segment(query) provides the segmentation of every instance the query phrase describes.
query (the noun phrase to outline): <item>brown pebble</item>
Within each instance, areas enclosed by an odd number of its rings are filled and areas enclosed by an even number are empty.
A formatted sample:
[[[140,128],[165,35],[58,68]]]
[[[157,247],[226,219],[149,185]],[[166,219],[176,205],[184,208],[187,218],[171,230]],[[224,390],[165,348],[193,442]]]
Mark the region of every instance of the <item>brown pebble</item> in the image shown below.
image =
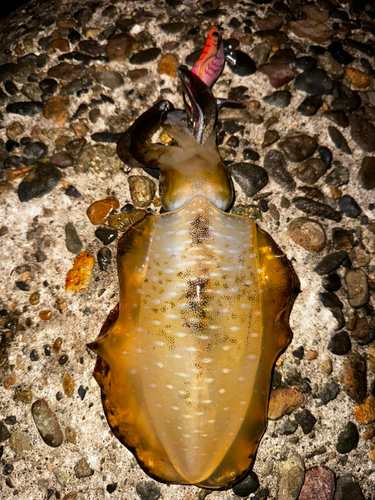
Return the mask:
[[[74,160],[72,156],[69,153],[65,152],[59,152],[55,154],[50,158],[51,163],[61,169],[67,168],[73,165],[74,164]]]
[[[40,299],[40,295],[38,291],[31,293],[29,301],[31,305],[35,305],[39,304]]]
[[[86,212],[88,217],[93,225],[99,225],[105,222],[113,210],[114,210],[120,207],[119,200],[115,197],[109,197],[95,202],[90,205]]]
[[[55,35],[54,37],[53,35],[53,40],[47,45],[46,50],[47,53],[50,54],[54,53],[57,50],[61,52],[65,53],[69,52],[70,48],[70,44],[69,44],[68,40],[62,38]]]
[[[65,436],[68,442],[75,445],[77,444],[77,433],[72,427],[68,426],[65,429]]]
[[[351,337],[355,340],[360,340],[367,336],[368,335],[370,330],[370,326],[367,321],[365,317],[363,317],[357,319],[354,329],[351,332]]]
[[[369,347],[368,352],[369,356],[368,361],[370,370],[374,373],[375,373],[375,345]]]
[[[83,123],[77,122],[79,123],[75,123],[71,124],[71,128],[72,128],[77,138],[80,139],[88,135],[89,130]]]
[[[13,386],[18,384],[18,381],[15,374],[14,373],[4,378],[3,383],[5,389],[8,389]]]
[[[288,234],[294,242],[308,251],[313,253],[317,253],[323,250],[326,244],[326,235],[323,226],[317,221],[305,217],[301,217],[291,221],[288,227]]]
[[[321,364],[321,368],[323,372],[329,375],[332,373],[332,360],[327,355],[323,360]]]
[[[286,414],[290,414],[294,410],[303,404],[304,400],[303,394],[297,389],[292,388],[288,387],[279,387],[278,389],[272,390],[270,396],[268,414],[268,418],[272,420],[276,420]]]
[[[353,88],[359,89],[363,89],[368,88],[371,82],[371,78],[367,74],[355,69],[351,68],[346,68],[345,71],[346,74],[351,81],[353,86]]]
[[[78,496],[78,492],[74,491],[73,491],[71,492],[70,492],[66,495],[64,496],[62,500],[76,500]]]
[[[320,44],[325,42],[332,36],[333,32],[331,29],[324,24],[322,24],[313,20],[303,20],[299,21],[290,21],[289,25],[291,30],[297,37],[302,38],[306,38],[313,42]]]
[[[372,423],[375,419],[375,396],[370,395],[363,404],[355,407],[355,416],[358,421],[364,424]]]
[[[58,337],[54,342],[52,347],[54,352],[57,354],[60,352],[63,340],[61,337]]]
[[[41,399],[34,402],[31,410],[34,421],[39,433],[43,440],[48,446],[57,447],[61,445],[63,441],[63,435],[58,421],[55,414],[49,406],[46,400]]]
[[[2,237],[8,234],[9,234],[9,230],[6,226],[2,226],[0,229],[0,237]]]
[[[75,383],[74,379],[70,374],[66,373],[63,378],[63,389],[66,396],[71,397],[73,396]]]
[[[175,78],[178,65],[178,61],[176,57],[174,55],[170,54],[165,54],[167,55],[163,56],[158,65],[158,70],[159,74],[165,74],[171,78]]]
[[[88,464],[85,458],[82,458],[82,459],[78,461],[74,467],[74,471],[77,478],[88,477],[94,474],[94,470],[91,469]]]
[[[364,358],[357,352],[350,352],[346,357],[343,363],[340,375],[340,379],[343,385],[344,390],[350,398],[359,403],[364,399],[367,390],[366,369],[366,363]]]
[[[107,45],[105,49],[107,57],[112,61],[121,62],[119,63],[126,61],[129,57],[130,54],[136,43],[135,39],[130,35],[125,33],[121,33],[111,38]]]
[[[31,404],[32,400],[33,402],[34,395],[32,391],[30,390],[23,390],[18,392],[17,391],[16,397],[17,399],[25,404]]]
[[[149,206],[154,196],[156,191],[156,187],[153,181],[149,178],[145,176],[129,176],[128,180],[131,196],[134,206],[145,207]]]
[[[373,449],[369,451],[368,455],[370,459],[371,460],[375,462],[375,449]]]
[[[47,119],[52,120],[56,126],[61,126],[67,121],[68,117],[68,112],[66,108],[69,106],[69,100],[67,96],[58,95],[46,101],[44,107],[43,112],[43,116]]]
[[[361,439],[365,441],[372,440],[375,436],[375,426],[371,426],[361,435]]]
[[[42,320],[47,321],[51,319],[53,314],[51,310],[43,310],[39,312],[39,316]]]
[[[315,350],[307,350],[305,353],[305,358],[308,362],[309,361],[316,359],[318,355],[318,352]]]
[[[111,216],[108,220],[108,225],[113,228],[117,230],[122,232],[126,232],[134,223],[142,219],[147,213],[145,210],[138,209],[134,209],[127,213],[123,213]]]
[[[148,70],[145,68],[138,68],[140,69],[129,70],[127,74],[128,78],[130,78],[130,80],[134,81],[145,78],[148,74]]]
[[[83,252],[75,257],[73,266],[68,272],[66,277],[65,286],[65,292],[70,293],[85,289],[89,284],[91,280],[93,266],[95,261],[93,256],[87,252]]]

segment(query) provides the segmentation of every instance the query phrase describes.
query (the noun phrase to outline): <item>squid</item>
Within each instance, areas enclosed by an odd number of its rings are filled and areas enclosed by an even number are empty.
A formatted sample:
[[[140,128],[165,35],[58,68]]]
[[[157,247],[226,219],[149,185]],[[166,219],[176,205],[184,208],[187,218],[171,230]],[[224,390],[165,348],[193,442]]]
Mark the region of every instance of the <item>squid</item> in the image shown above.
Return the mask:
[[[118,242],[117,263],[120,294],[118,305],[110,312],[97,340],[87,345],[98,355],[93,375],[100,387],[104,412],[114,435],[133,453],[142,469],[151,477],[161,482],[193,485],[214,490],[228,489],[241,480],[253,466],[258,445],[267,425],[267,411],[272,372],[275,361],[292,339],[289,318],[295,297],[298,279],[290,262],[271,237],[251,219],[226,213],[233,203],[234,191],[230,175],[219,154],[214,127],[219,107],[235,103],[214,98],[211,89],[194,73],[182,67],[180,73],[183,89],[190,103],[186,111],[178,110],[167,100],[161,100],[140,116],[119,139],[117,151],[123,162],[132,167],[143,167],[160,170],[160,195],[164,213],[147,215],[131,227]],[[153,139],[161,130],[171,138],[169,146]]]

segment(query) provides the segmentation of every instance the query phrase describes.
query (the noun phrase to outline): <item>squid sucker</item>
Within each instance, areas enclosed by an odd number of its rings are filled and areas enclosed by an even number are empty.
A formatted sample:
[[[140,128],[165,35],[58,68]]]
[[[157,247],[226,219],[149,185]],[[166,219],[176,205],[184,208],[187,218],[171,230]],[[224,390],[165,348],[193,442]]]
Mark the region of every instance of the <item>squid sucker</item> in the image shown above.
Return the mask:
[[[210,489],[227,489],[242,479],[253,465],[258,444],[266,427],[269,392],[274,362],[292,339],[289,321],[298,279],[289,261],[270,236],[251,219],[226,213],[233,201],[234,192],[230,176],[218,152],[214,128],[218,107],[234,103],[215,99],[209,87],[196,75],[186,69],[180,69],[180,75],[185,92],[190,103],[186,111],[175,110],[169,101],[160,101],[138,118],[119,140],[117,150],[121,159],[128,165],[160,169],[161,199],[165,214],[148,214],[128,230],[119,241],[117,259],[120,294],[119,304],[109,315],[97,340],[88,346],[98,354],[94,375],[101,389],[104,411],[113,433],[135,456],[140,465],[148,475],[162,482],[194,485]],[[160,129],[171,138],[170,145],[152,142],[152,138]]]

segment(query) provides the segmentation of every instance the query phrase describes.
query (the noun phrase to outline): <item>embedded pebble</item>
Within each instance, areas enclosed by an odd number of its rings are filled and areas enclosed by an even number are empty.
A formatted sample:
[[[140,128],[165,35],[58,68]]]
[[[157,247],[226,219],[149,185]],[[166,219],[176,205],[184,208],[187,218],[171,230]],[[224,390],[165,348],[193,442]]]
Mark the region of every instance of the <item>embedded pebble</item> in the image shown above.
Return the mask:
[[[349,180],[349,172],[348,168],[344,167],[338,167],[333,169],[329,172],[329,173],[325,178],[326,185],[327,184],[331,186],[336,187],[342,186],[348,184]]]
[[[50,160],[52,164],[62,169],[72,166],[74,164],[74,160],[72,156],[69,153],[65,152],[58,152],[51,157]]]
[[[6,111],[9,113],[18,114],[22,116],[27,116],[32,117],[38,114],[42,113],[44,107],[42,102],[37,102],[24,101],[20,102],[17,102],[6,105]]]
[[[158,71],[160,74],[164,74],[170,77],[171,78],[175,78],[177,70],[178,65],[178,61],[176,57],[172,54],[165,54],[159,62],[158,67]]]
[[[305,480],[297,500],[332,500],[335,490],[335,477],[333,472],[329,469],[325,467],[316,466],[310,468],[305,471]]]
[[[303,484],[305,474],[304,463],[301,457],[297,455],[290,455],[288,459],[279,464],[278,473],[277,496],[277,500],[296,500]]]
[[[109,217],[108,221],[108,225],[113,228],[121,232],[125,232],[137,222],[142,219],[148,213],[144,210],[134,209],[129,212],[118,214]]]
[[[280,151],[276,150],[269,150],[266,154],[264,158],[264,162],[263,166],[270,176],[276,183],[280,185],[288,191],[292,191],[296,188],[296,183],[286,168],[286,163],[285,159],[283,155]]]
[[[16,431],[17,432],[13,432],[10,438],[9,443],[11,449],[15,452],[17,456],[21,456],[28,452],[32,450],[32,443],[30,439],[24,432]]]
[[[108,70],[103,70],[105,71],[98,72],[94,74],[94,76],[98,83],[112,90],[114,90],[122,86],[124,83],[123,77],[117,72]]]
[[[303,197],[297,197],[292,200],[298,209],[309,215],[312,215],[340,222],[342,218],[341,214],[335,210],[331,206]]]
[[[322,287],[328,292],[334,292],[340,289],[341,285],[341,280],[338,274],[334,273],[332,273],[322,278]]]
[[[246,196],[251,197],[253,196],[266,186],[268,183],[268,176],[267,171],[263,168],[259,166],[254,164],[241,162],[242,163],[235,163],[230,165],[229,171],[232,176],[241,187],[246,195]]]
[[[317,147],[317,143],[316,139],[305,134],[295,134],[287,137],[283,140],[278,143],[279,148],[283,151],[289,160],[293,162],[300,162],[310,157],[315,151]]]
[[[375,396],[369,395],[363,404],[361,404],[355,407],[355,415],[357,420],[361,423],[366,425],[372,423],[375,419]]]
[[[272,420],[276,420],[286,414],[290,413],[303,404],[304,400],[303,394],[298,390],[294,388],[286,387],[280,387],[276,389],[271,391],[269,403],[268,414],[268,418]]]
[[[256,67],[254,62],[252,58],[247,54],[241,51],[237,50],[235,51],[236,57],[236,64],[228,66],[232,72],[240,77],[252,75],[256,71]]]
[[[39,86],[42,92],[46,94],[54,94],[57,92],[58,88],[58,84],[56,80],[52,78],[46,78],[39,83]]]
[[[344,355],[348,353],[351,349],[351,342],[349,336],[346,331],[339,331],[341,332],[334,333],[331,337],[327,347],[333,354],[338,355]]]
[[[231,489],[235,495],[239,497],[248,497],[250,494],[255,492],[259,487],[259,481],[257,476],[254,471],[250,471],[244,479],[243,479]]]
[[[43,399],[39,399],[32,404],[31,411],[35,424],[43,440],[48,446],[57,447],[61,445],[63,441],[63,434],[55,414],[48,405],[47,401]]]
[[[348,195],[343,195],[338,201],[338,209],[342,212],[348,217],[351,218],[356,218],[361,214],[362,210],[352,196]]]
[[[107,247],[103,247],[98,251],[97,258],[99,267],[101,271],[106,271],[109,265],[111,264],[112,256],[110,249]]]
[[[354,477],[350,474],[345,474],[337,479],[335,495],[333,500],[365,500],[365,498],[358,483]]]
[[[280,136],[279,137],[279,133],[275,130],[273,130],[268,129],[265,133],[262,145],[262,149],[268,147],[278,141]]]
[[[65,286],[65,292],[68,293],[76,292],[83,289],[87,288],[91,280],[92,269],[94,264],[94,258],[90,253],[84,252],[75,257],[73,266],[68,272],[66,277]]]
[[[129,62],[134,65],[142,65],[153,61],[158,58],[161,52],[162,51],[158,48],[151,48],[139,52],[135,54],[130,57]]]
[[[281,91],[276,91],[264,97],[263,96],[263,101],[267,104],[273,106],[283,109],[290,105],[291,98],[291,94],[288,90],[285,90]]]
[[[304,116],[312,116],[316,114],[323,104],[323,102],[322,98],[318,95],[313,95],[306,97],[297,108],[297,112],[303,115]]]
[[[356,426],[353,422],[349,421],[344,428],[338,435],[338,440],[336,446],[336,450],[341,454],[349,453],[351,451],[357,446],[359,439],[359,435],[358,430]]]
[[[47,119],[53,121],[56,126],[60,126],[64,125],[68,118],[68,113],[67,109],[69,106],[69,101],[68,97],[62,95],[58,95],[47,100],[44,105],[43,112],[43,116]]]
[[[375,152],[375,126],[370,123],[370,122],[359,116],[353,114],[349,116],[350,133],[353,140],[363,151],[368,152]]]
[[[351,112],[357,109],[361,105],[361,100],[358,94],[340,82],[336,80],[332,94],[332,98],[330,106],[331,110],[338,110],[347,113]],[[352,115],[349,119],[350,124],[350,119],[354,117],[354,122],[356,122],[356,115]]]
[[[275,88],[278,88],[284,85],[294,79],[294,73],[292,69],[288,65],[279,63],[267,63],[258,67],[258,71],[264,74],[268,77],[270,85]]]
[[[152,180],[145,176],[129,176],[128,179],[130,194],[134,205],[140,207],[146,207],[150,205],[153,198],[154,198],[156,190],[156,186]]]
[[[6,426],[3,422],[0,422],[0,442],[4,442],[5,441],[11,437],[11,433],[8,430]]]
[[[375,157],[365,157],[362,162],[360,169],[358,173],[358,180],[361,187],[367,190],[375,189]]]
[[[306,250],[310,252],[317,253],[323,250],[326,244],[326,235],[323,226],[318,222],[314,220],[303,217],[291,221],[288,227],[288,234],[295,243],[301,246]]]
[[[355,325],[351,332],[351,337],[355,340],[357,341],[363,339],[369,334],[370,330],[370,326],[368,322],[367,321],[366,317],[364,317],[356,319]]]
[[[333,32],[329,27],[314,20],[306,19],[307,20],[294,21],[290,21],[290,28],[295,35],[300,38],[306,38],[313,42],[318,43],[324,43],[332,36]]]
[[[324,385],[324,386],[321,391],[320,390],[317,394],[317,398],[320,399],[320,403],[317,403],[317,407],[324,405],[333,400],[336,398],[340,391],[339,385],[335,383],[337,382],[331,381]]]
[[[331,79],[324,70],[320,69],[312,69],[304,72],[297,76],[294,83],[295,88],[308,94],[314,96],[319,96],[324,95],[331,94],[333,89],[333,83]]]
[[[331,139],[336,148],[340,150],[342,152],[346,154],[351,154],[351,151],[345,138],[337,128],[330,126],[328,128],[328,132]]]
[[[76,478],[80,478],[89,477],[93,475],[94,474],[94,470],[90,468],[90,467],[85,458],[81,458],[74,466],[74,471]]]
[[[104,179],[110,178],[114,174],[122,170],[123,168],[123,164],[116,154],[115,148],[109,144],[99,144],[97,145],[89,146],[81,151],[74,166],[76,173],[92,173],[98,177]]]
[[[130,55],[132,50],[136,43],[134,38],[130,34],[126,33],[120,33],[120,34],[113,36],[109,41],[105,49],[106,54],[110,61],[114,61],[120,63],[122,63],[128,59]]]
[[[293,173],[299,180],[308,185],[311,185],[318,181],[321,176],[327,171],[327,167],[320,159],[316,158],[309,158],[296,168]]]
[[[349,125],[349,121],[346,115],[343,111],[338,111],[328,110],[323,113],[323,116],[337,125],[343,128],[345,128]]]
[[[348,354],[344,360],[340,374],[340,378],[343,388],[347,395],[357,403],[362,403],[367,391],[366,368],[366,362],[362,355],[355,351]]]
[[[143,500],[157,500],[161,497],[161,492],[159,487],[155,481],[151,481],[147,480],[146,481],[142,481],[136,484],[136,492],[140,499]]]
[[[68,251],[74,254],[78,254],[82,251],[83,245],[81,240],[74,226],[71,222],[68,222],[65,226],[65,232],[66,240],[65,240]]]
[[[317,274],[322,275],[331,273],[340,267],[344,260],[348,258],[348,255],[346,251],[337,251],[339,252],[334,252],[327,255],[315,266],[314,270]]]
[[[90,221],[94,225],[99,225],[103,223],[107,220],[109,216],[114,210],[119,208],[120,204],[118,199],[112,196],[101,200],[94,202],[90,205],[86,211],[86,213]]]
[[[60,181],[62,176],[60,170],[55,166],[49,162],[40,162],[31,170],[21,182],[18,187],[17,193],[20,201],[23,202],[27,202],[35,198],[39,198],[51,192]]]
[[[364,306],[368,302],[369,298],[369,293],[367,276],[362,269],[350,269],[346,271],[345,279],[347,290],[347,294],[349,303],[354,309],[358,309]]]
[[[353,88],[360,89],[365,89],[369,87],[371,83],[371,78],[365,73],[356,69],[350,68],[346,68],[345,71],[346,74],[351,81],[352,82]]]
[[[108,227],[102,226],[101,226],[95,231],[95,235],[104,245],[108,245],[112,242],[117,238],[118,234],[117,230]]]
[[[300,412],[295,413],[294,416],[296,421],[301,427],[304,434],[309,434],[312,430],[315,425],[316,421],[317,421],[313,414],[307,409],[305,409]]]

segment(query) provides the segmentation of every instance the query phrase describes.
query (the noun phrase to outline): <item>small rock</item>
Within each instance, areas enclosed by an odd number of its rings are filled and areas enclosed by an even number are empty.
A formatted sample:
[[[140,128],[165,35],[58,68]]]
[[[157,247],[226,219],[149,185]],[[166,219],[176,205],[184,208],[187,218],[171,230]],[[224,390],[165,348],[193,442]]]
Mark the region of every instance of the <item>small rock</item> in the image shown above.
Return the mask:
[[[56,80],[51,78],[46,78],[39,83],[39,86],[42,92],[46,94],[51,94],[51,95],[56,93],[58,89],[58,84]]]
[[[344,76],[344,69],[327,51],[326,53],[317,57],[318,63],[319,65],[333,80],[340,79]]]
[[[312,430],[317,420],[316,419],[310,411],[306,409],[305,409],[300,412],[294,414],[296,422],[300,425],[304,433],[305,434],[309,434]]]
[[[68,97],[61,95],[53,97],[45,102],[43,110],[43,114],[46,119],[53,121],[55,125],[59,127],[65,124],[68,118],[68,113],[67,108],[69,105],[69,101]]]
[[[370,152],[375,152],[375,143],[374,139],[375,135],[375,126],[363,118],[359,116],[353,114],[349,116],[350,132],[353,140],[363,151]]]
[[[65,286],[65,292],[67,293],[76,292],[80,290],[85,289],[89,284],[91,280],[92,270],[94,263],[94,258],[90,253],[84,252],[75,257],[73,266],[68,272],[66,277]]]
[[[346,474],[338,478],[336,486],[336,490],[335,495],[333,500],[365,500],[365,498],[361,491],[361,489],[358,483],[354,477],[350,474]]]
[[[99,144],[97,145],[89,146],[82,151],[79,155],[74,166],[77,173],[92,173],[102,179],[111,178],[115,173],[120,172],[123,166],[121,160],[117,157],[115,148],[109,144]]]
[[[6,426],[3,422],[0,422],[0,442],[4,442],[5,441],[11,437],[11,435]]]
[[[310,252],[317,253],[323,250],[326,244],[326,239],[325,230],[319,222],[303,217],[292,220],[288,227],[288,234],[295,243],[301,246]]]
[[[99,267],[101,271],[106,271],[108,267],[111,263],[112,255],[110,249],[107,247],[103,247],[98,251],[97,258]]]
[[[255,151],[249,148],[245,148],[243,151],[243,157],[244,161],[258,161],[260,157],[258,153]]]
[[[357,341],[363,339],[369,334],[370,330],[370,326],[368,323],[366,318],[362,317],[357,319],[354,327],[351,332],[351,335],[353,339]]]
[[[98,72],[94,74],[94,76],[98,83],[99,83],[112,90],[114,90],[122,86],[124,83],[123,77],[117,72],[108,70],[103,70],[105,71]]]
[[[343,454],[348,453],[356,447],[358,443],[359,439],[359,435],[358,430],[356,426],[353,422],[349,421],[345,426],[343,430],[339,433],[338,440],[336,445],[336,449],[339,453]]]
[[[32,102],[28,101],[23,102],[18,102],[12,103],[7,105],[6,109],[7,113],[18,114],[22,116],[28,116],[32,117],[43,112],[43,103],[35,101]]]
[[[261,167],[254,164],[246,163],[240,162],[242,163],[235,163],[230,165],[229,169],[230,173],[243,190],[246,196],[251,197],[258,193],[262,188],[268,184],[268,175],[266,170]]]
[[[241,51],[236,50],[236,61],[235,65],[230,65],[229,67],[232,72],[237,75],[241,77],[248,76],[256,72],[256,67],[254,62],[252,58],[247,54]]]
[[[355,415],[357,420],[362,423],[368,425],[366,424],[372,423],[375,419],[375,397],[371,395],[367,397],[364,403],[356,407],[355,408]]]
[[[35,198],[39,198],[51,192],[56,185],[60,182],[62,176],[60,170],[49,162],[42,162],[37,164],[35,168],[33,168],[21,182],[18,187],[18,197],[21,202],[27,202]]]
[[[334,252],[325,256],[315,267],[314,270],[317,274],[322,275],[331,273],[340,267],[340,266],[348,256],[347,252],[343,251]]]
[[[326,176],[325,181],[329,186],[338,187],[348,184],[349,180],[349,172],[348,168],[340,166],[330,171],[330,173]]]
[[[285,461],[280,463],[278,471],[277,500],[296,500],[304,481],[304,477],[305,473],[303,460],[297,455],[292,455]]]
[[[300,162],[306,159],[312,155],[315,151],[317,147],[317,142],[314,138],[309,136],[305,134],[296,134],[290,136],[279,142],[279,146],[281,150],[285,153],[289,160],[293,162]]]
[[[72,156],[69,153],[65,152],[59,152],[55,154],[50,158],[51,163],[57,167],[61,168],[59,169],[64,169],[69,167],[73,165],[74,164],[74,160]]]
[[[328,110],[323,113],[323,116],[342,128],[345,128],[349,125],[349,121],[346,115],[343,111],[338,111]]]
[[[366,89],[371,83],[371,78],[367,74],[355,69],[351,68],[346,68],[345,71],[346,75],[348,76],[351,81],[354,88],[359,89]]]
[[[295,59],[294,63],[297,68],[302,70],[303,71],[308,71],[316,68],[317,66],[317,61],[314,57],[308,56],[303,56]]]
[[[258,67],[258,71],[266,75],[268,77],[271,87],[278,88],[284,85],[294,79],[294,73],[292,69],[288,65],[284,64],[276,63],[267,63]]]
[[[147,177],[143,176],[129,176],[128,179],[130,193],[134,206],[145,207],[149,206],[151,202],[155,195],[156,187],[153,181]]]
[[[291,98],[291,94],[289,91],[285,90],[283,91],[276,91],[271,94],[264,97],[263,96],[263,101],[267,104],[273,106],[283,109],[289,106]]]
[[[161,497],[161,492],[159,487],[156,482],[152,481],[142,481],[136,484],[136,492],[140,499],[143,500],[157,500]]]
[[[375,157],[365,157],[362,161],[361,167],[358,173],[358,178],[360,186],[366,190],[370,190],[375,188]]]
[[[335,489],[335,477],[333,472],[329,468],[317,466],[307,469],[305,473],[305,480],[297,500],[332,500]]]
[[[20,432],[16,431],[16,432],[12,433],[11,438],[10,436],[9,444],[12,450],[19,456],[21,456],[28,452],[32,450],[32,444],[30,439],[26,436],[24,432]]]
[[[63,378],[63,381],[62,381],[64,392],[67,397],[72,397],[74,393],[74,389],[75,383],[74,378],[68,373],[66,373]]]
[[[265,133],[262,145],[262,149],[268,147],[278,141],[280,136],[279,137],[279,133],[275,130],[273,130],[268,129]],[[267,178],[268,180],[268,175]]]
[[[74,467],[74,470],[76,478],[90,477],[94,474],[94,470],[91,469],[85,458],[83,458],[78,461]]]
[[[104,226],[100,226],[95,232],[95,236],[105,245],[109,245],[112,242],[117,238],[118,234],[117,230],[113,229]]]
[[[333,83],[331,79],[325,71],[321,69],[313,69],[304,72],[297,76],[294,83],[295,88],[308,94],[314,96],[319,96],[324,95],[331,94],[333,89]]]
[[[122,33],[117,35],[116,35],[110,39],[105,49],[106,54],[110,61],[113,61],[121,63],[125,61],[129,58],[131,52],[136,43],[134,38],[130,34],[126,33]]]
[[[93,39],[86,39],[81,41],[80,41],[78,45],[80,53],[81,52],[87,54],[93,57],[97,57],[104,56],[104,48],[99,44],[97,40]]]
[[[335,355],[342,355],[346,354],[350,351],[351,347],[351,342],[347,332],[341,331],[332,335],[328,345],[328,349]]]
[[[70,197],[76,199],[81,198],[82,195],[80,193],[73,185],[68,185],[65,190],[65,194]]]
[[[297,108],[297,112],[304,116],[312,116],[316,114],[323,104],[323,101],[320,95],[313,95],[306,97]]]
[[[92,203],[87,210],[86,213],[90,221],[94,225],[99,225],[105,222],[108,218],[111,213],[120,206],[119,201],[116,197],[111,196],[101,200]]]
[[[346,154],[351,154],[351,151],[345,138],[337,128],[330,126],[328,128],[328,132],[331,139],[336,148],[340,150],[342,152]]]
[[[151,48],[144,50],[137,53],[130,57],[129,62],[134,65],[142,65],[153,61],[158,58],[161,52],[162,51],[158,48]]]
[[[298,179],[305,184],[311,185],[318,181],[321,176],[326,172],[327,168],[325,164],[321,160],[317,158],[309,158],[296,168],[294,172],[293,172]]]
[[[263,166],[268,173],[271,178],[278,184],[288,191],[292,191],[296,188],[296,184],[290,173],[286,169],[286,162],[283,155],[280,151],[276,150],[270,150],[266,153]]]
[[[317,398],[321,400],[317,405],[318,407],[324,405],[326,405],[329,401],[334,400],[337,396],[340,390],[339,386],[333,381],[324,385],[324,386],[321,391],[317,394]]]
[[[298,209],[309,215],[313,215],[319,217],[321,217],[339,222],[342,218],[341,214],[328,205],[321,203],[315,201],[308,198],[302,197],[297,197],[292,200]]]
[[[268,414],[268,418],[272,420],[276,420],[286,414],[290,413],[303,404],[304,400],[303,394],[298,390],[293,388],[287,387],[280,387],[276,389],[271,391],[269,403]]]
[[[361,105],[361,100],[358,94],[350,89],[340,82],[336,81],[334,87],[331,104],[331,110],[340,110],[346,113],[349,113],[357,109]]]
[[[147,213],[145,210],[138,209],[134,209],[129,212],[118,214],[109,217],[108,221],[108,225],[114,229],[119,230],[117,231],[125,232],[132,226],[137,222],[143,218]]]
[[[290,435],[294,434],[298,427],[298,424],[294,421],[293,421],[288,418],[284,421],[282,428],[280,430],[281,434],[284,435]]]
[[[55,66],[51,67],[48,71],[48,76],[51,78],[55,78],[58,80],[62,80],[68,82],[72,82],[73,80],[81,78],[84,71],[84,67],[80,65],[71,64],[66,62],[62,62]]]
[[[31,408],[32,415],[36,426],[38,430],[40,435],[45,443],[49,446],[53,447],[57,447],[61,445],[63,441],[63,435],[60,426],[56,417],[54,413],[50,408],[47,403],[43,398],[34,402]]]
[[[346,65],[349,64],[355,60],[355,58],[349,54],[346,50],[343,49],[342,43],[336,40],[335,39],[328,47],[328,52],[333,56],[336,61],[340,64]]]
[[[250,471],[245,478],[241,480],[241,482],[235,485],[232,489],[233,493],[239,497],[248,497],[250,494],[255,492],[259,487],[259,481],[257,476],[254,471]]]
[[[332,273],[322,278],[322,286],[325,290],[326,291],[331,293],[336,291],[340,289],[341,287],[341,280],[338,274],[336,273]]]
[[[160,61],[158,65],[158,73],[160,74],[164,74],[172,78],[175,78],[178,65],[178,61],[176,57],[172,54],[165,54]]]
[[[69,222],[65,225],[66,245],[68,251],[74,254],[78,254],[82,251],[83,245],[81,240],[74,226],[71,222]]]
[[[289,25],[291,30],[297,37],[302,38],[306,38],[313,42],[318,43],[323,43],[327,41],[332,35],[333,31],[325,25],[313,20],[308,19],[306,20],[294,21],[290,21]]]
[[[321,160],[327,168],[330,168],[331,166],[332,158],[332,154],[330,150],[326,147],[318,147],[317,151]]]
[[[340,211],[344,213],[347,217],[352,218],[356,218],[360,215],[362,211],[355,200],[349,195],[343,195],[338,201],[338,207]]]
[[[345,276],[345,280],[347,287],[347,294],[349,303],[354,309],[358,309],[362,307],[368,303],[369,299],[369,293],[367,277],[362,269],[348,269]]]
[[[364,358],[357,352],[351,352],[344,360],[340,375],[340,380],[347,395],[357,403],[362,403],[367,391],[366,368],[366,363]]]

